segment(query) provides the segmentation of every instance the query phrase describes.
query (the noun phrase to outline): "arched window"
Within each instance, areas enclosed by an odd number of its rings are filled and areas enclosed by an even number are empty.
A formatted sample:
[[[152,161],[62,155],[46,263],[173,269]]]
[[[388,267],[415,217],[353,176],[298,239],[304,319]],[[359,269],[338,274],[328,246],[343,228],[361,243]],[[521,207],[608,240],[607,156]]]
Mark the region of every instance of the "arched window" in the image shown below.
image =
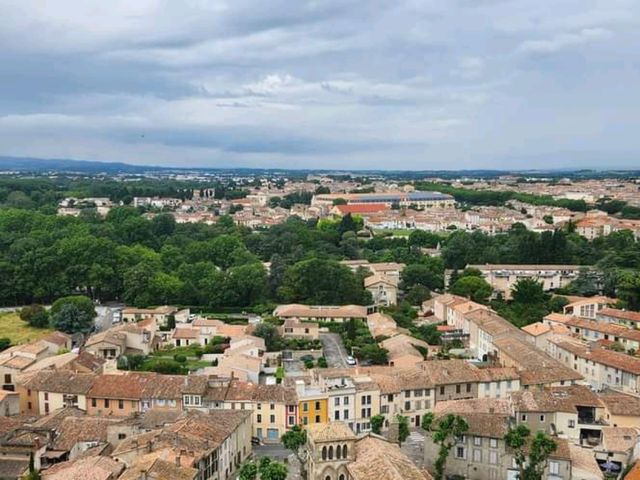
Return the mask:
[[[345,480],[345,476],[344,474],[340,474],[339,479],[340,480]]]
[[[328,456],[329,460],[332,460],[333,458],[333,446],[329,446],[328,452]]]
[[[325,445],[322,449],[322,460],[326,460],[327,458],[327,448]]]
[[[328,474],[325,478],[325,480],[331,480],[331,476],[329,475]]]
[[[336,448],[336,459],[341,459],[341,447],[339,444]]]
[[[348,455],[347,445],[345,443],[342,448],[342,457],[346,459]]]

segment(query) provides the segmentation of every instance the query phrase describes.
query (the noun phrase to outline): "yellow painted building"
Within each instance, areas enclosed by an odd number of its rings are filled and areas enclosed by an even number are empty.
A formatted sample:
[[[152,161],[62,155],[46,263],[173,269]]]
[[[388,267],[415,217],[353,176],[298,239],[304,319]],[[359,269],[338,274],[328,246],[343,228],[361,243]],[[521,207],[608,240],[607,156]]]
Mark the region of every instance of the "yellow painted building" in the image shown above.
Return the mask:
[[[298,408],[298,413],[300,424],[305,425],[320,423],[326,423],[328,420],[328,402],[327,395],[318,388],[311,388],[306,385],[303,380],[296,381],[296,389],[299,401]]]

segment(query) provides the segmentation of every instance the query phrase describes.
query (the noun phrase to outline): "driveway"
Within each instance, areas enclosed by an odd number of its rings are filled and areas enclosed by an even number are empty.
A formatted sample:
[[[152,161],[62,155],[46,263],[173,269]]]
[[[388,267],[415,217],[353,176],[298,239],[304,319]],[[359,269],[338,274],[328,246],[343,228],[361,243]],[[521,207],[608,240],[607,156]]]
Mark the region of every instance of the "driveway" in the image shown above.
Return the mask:
[[[348,355],[345,348],[340,335],[335,333],[320,333],[320,339],[323,345],[324,356],[327,361],[328,367],[333,368],[347,368],[346,359]]]

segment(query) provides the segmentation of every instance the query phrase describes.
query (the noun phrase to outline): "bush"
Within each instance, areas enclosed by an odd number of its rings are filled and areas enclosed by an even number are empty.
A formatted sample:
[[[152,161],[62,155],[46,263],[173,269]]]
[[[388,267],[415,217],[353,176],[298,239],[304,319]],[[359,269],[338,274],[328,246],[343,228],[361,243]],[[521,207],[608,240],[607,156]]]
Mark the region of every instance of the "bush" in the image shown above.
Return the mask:
[[[319,357],[321,358],[318,358],[317,364],[319,368],[327,368],[328,366],[326,359],[323,357]]]
[[[179,363],[184,363],[187,361],[187,357],[184,355],[180,354],[176,354],[175,356],[174,354],[174,360]]]
[[[11,346],[11,341],[9,338],[3,337],[5,338],[0,338],[0,351],[1,351],[5,350]]]
[[[49,315],[46,309],[41,305],[35,304],[30,306],[24,307],[20,312],[20,318],[31,326],[37,328],[45,328],[49,326]]]
[[[313,360],[305,360],[304,363],[305,368],[310,369],[314,367],[314,363]]]
[[[145,370],[163,374],[186,374],[187,372],[185,368],[179,363],[174,360],[159,360],[146,366]]]

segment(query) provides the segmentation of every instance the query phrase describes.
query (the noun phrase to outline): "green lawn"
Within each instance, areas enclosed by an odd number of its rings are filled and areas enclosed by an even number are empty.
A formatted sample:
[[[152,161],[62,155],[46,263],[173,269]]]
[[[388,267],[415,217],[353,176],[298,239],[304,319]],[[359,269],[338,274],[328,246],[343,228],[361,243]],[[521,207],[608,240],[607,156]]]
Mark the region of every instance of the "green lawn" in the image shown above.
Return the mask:
[[[25,322],[21,320],[18,314],[13,312],[11,313],[0,313],[0,338],[10,338],[12,345],[22,344],[37,340],[45,336],[54,330],[50,329],[40,329],[31,327]]]

